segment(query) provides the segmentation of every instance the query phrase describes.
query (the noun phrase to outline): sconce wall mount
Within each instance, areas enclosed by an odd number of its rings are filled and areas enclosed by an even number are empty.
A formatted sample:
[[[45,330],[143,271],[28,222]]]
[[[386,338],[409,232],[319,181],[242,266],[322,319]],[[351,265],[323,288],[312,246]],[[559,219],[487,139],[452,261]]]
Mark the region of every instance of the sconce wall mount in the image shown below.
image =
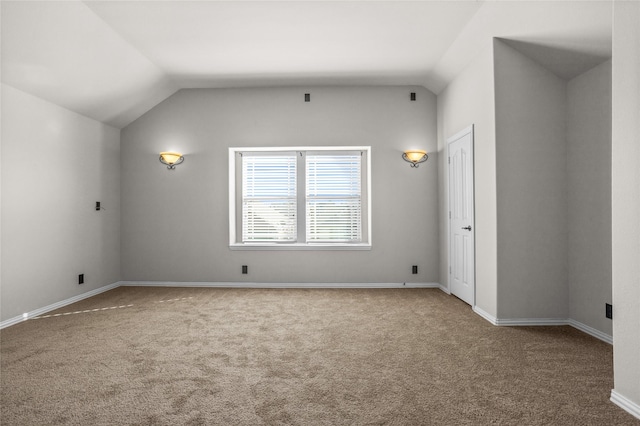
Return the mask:
[[[405,161],[409,162],[411,167],[415,168],[419,167],[419,164],[424,162],[428,160],[428,155],[426,151],[420,150],[409,150],[402,153],[402,157]]]
[[[167,165],[167,169],[174,170],[176,165],[180,164],[185,160],[181,153],[173,152],[160,152],[159,157],[159,161],[164,164]]]

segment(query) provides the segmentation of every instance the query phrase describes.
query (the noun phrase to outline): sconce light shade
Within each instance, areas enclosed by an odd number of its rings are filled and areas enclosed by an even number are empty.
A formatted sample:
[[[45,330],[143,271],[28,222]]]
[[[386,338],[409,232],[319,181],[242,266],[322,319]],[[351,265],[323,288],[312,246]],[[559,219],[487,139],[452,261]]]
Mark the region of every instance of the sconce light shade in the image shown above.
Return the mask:
[[[416,168],[418,167],[420,163],[427,161],[428,155],[426,151],[420,150],[410,150],[403,152],[402,157],[405,161],[409,162],[411,167]]]
[[[172,170],[175,169],[175,166],[182,163],[184,161],[184,157],[180,153],[174,152],[161,152],[159,158],[160,162],[166,165],[168,169]]]

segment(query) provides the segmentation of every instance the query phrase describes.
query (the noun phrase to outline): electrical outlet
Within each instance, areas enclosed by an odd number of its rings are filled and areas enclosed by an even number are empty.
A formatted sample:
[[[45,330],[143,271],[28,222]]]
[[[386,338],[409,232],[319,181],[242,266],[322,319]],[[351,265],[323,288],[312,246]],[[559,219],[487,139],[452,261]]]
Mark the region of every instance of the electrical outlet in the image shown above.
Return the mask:
[[[248,266],[246,265],[242,265],[242,274],[248,274]]]
[[[417,265],[413,265],[412,268],[412,274],[418,274],[418,267]]]
[[[605,306],[605,314],[606,318],[611,319],[612,319],[613,313],[612,309],[612,305],[608,303],[606,303]]]
[[[79,274],[78,279],[78,284],[81,285],[79,284],[84,284],[84,274]]]

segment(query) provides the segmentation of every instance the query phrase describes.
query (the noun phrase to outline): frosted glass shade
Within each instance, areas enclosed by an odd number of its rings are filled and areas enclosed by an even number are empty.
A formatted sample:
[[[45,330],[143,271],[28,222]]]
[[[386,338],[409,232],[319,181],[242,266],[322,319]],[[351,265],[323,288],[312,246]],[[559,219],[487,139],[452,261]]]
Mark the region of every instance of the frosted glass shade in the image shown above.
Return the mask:
[[[167,165],[167,169],[174,169],[176,165],[180,164],[185,160],[181,153],[173,152],[161,152],[159,158],[162,163]]]
[[[404,160],[410,163],[412,167],[418,167],[418,164],[423,162],[427,160],[428,158],[427,152],[422,150],[409,150],[404,152],[402,156]]]

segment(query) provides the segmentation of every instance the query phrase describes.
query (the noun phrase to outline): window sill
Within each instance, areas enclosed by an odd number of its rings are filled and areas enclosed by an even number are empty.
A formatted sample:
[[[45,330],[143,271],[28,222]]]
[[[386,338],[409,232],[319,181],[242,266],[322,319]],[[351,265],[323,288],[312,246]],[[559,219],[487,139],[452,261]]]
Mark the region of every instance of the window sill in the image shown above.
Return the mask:
[[[293,244],[251,243],[247,244],[238,243],[229,245],[230,250],[282,250],[286,251],[325,250],[343,251],[358,250],[371,250],[371,244],[366,243],[356,244],[325,243],[309,244]]]

